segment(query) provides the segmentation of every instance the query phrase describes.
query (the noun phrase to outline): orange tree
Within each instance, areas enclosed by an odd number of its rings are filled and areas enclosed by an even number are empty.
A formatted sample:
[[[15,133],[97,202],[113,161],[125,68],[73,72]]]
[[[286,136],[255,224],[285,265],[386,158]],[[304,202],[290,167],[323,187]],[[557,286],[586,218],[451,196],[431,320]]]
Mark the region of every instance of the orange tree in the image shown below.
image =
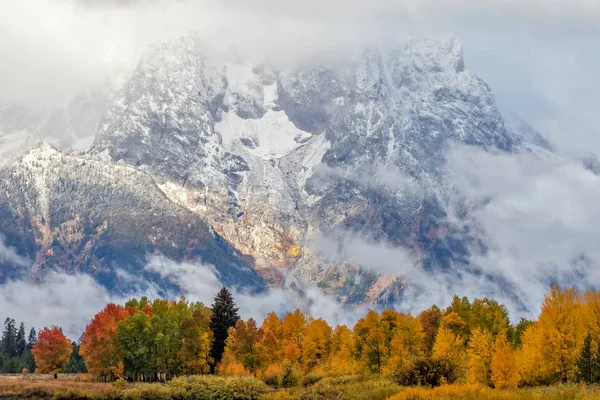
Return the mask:
[[[56,380],[58,373],[64,370],[69,362],[72,349],[72,344],[65,336],[60,327],[55,326],[51,329],[46,327],[39,332],[37,342],[32,350],[35,360],[37,366],[36,373],[42,373],[53,374]]]

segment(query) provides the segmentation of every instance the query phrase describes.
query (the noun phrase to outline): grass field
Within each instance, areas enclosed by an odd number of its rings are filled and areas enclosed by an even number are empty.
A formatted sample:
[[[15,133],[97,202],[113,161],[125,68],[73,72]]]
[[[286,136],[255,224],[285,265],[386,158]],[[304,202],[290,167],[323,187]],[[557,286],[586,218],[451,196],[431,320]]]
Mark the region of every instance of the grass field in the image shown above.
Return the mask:
[[[310,386],[284,389],[273,389],[252,378],[223,378],[208,376],[175,379],[167,384],[113,383],[84,382],[86,376],[61,375],[57,381],[48,375],[0,375],[0,399],[27,399],[74,400],[78,399],[113,400],[119,399],[134,400],[193,400],[197,399],[218,400],[289,400],[293,399],[306,400],[421,400],[429,399],[450,400],[572,400],[587,399],[600,400],[600,387],[588,387],[577,385],[570,385],[509,390],[496,390],[477,385],[449,385],[432,389],[400,387],[392,382],[377,377],[357,376],[326,378]]]

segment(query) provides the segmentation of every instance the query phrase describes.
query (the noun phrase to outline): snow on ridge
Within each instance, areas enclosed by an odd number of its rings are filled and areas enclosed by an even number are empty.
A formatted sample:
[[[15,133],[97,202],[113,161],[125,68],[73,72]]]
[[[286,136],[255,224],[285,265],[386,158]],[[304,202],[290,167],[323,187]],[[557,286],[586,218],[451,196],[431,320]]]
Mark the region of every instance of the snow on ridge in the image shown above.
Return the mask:
[[[215,131],[221,134],[224,145],[230,148],[240,144],[244,146],[249,153],[264,159],[281,158],[300,146],[313,136],[311,134],[301,130],[294,125],[283,110],[275,110],[277,91],[277,84],[272,84],[264,87],[264,105],[267,109],[263,117],[259,119],[245,119],[240,117],[232,110],[222,114],[222,119],[215,124]]]

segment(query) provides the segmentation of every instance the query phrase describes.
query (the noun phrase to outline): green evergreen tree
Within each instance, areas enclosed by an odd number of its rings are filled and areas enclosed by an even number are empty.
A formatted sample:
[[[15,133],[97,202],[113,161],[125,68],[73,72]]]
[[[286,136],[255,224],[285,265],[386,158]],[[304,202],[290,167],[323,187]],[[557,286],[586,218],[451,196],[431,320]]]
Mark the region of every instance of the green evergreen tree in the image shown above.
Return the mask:
[[[223,355],[226,341],[228,336],[228,332],[229,328],[235,326],[236,322],[240,319],[238,313],[239,309],[235,307],[235,303],[231,294],[224,286],[216,295],[212,307],[212,314],[210,323],[210,327],[214,335],[214,341],[211,350],[211,356],[214,361],[214,363],[211,368],[212,372],[214,372],[214,368],[220,361]]]
[[[591,384],[595,382],[597,373],[596,362],[595,358],[592,353],[591,346],[591,336],[589,332],[585,339],[583,347],[577,360],[576,365],[575,378],[577,382],[583,382],[587,384]]]
[[[66,372],[75,374],[80,373],[86,373],[87,369],[84,361],[82,357],[79,353],[79,344],[76,342],[72,342],[72,351],[69,363],[66,368]]]
[[[26,348],[20,358],[22,368],[20,369],[27,369],[30,373],[34,372],[36,368],[35,359],[30,349]]]
[[[5,354],[9,357],[13,357],[17,355],[16,339],[17,333],[15,322],[15,320],[10,318],[6,318],[4,325],[4,330],[2,336],[2,348]]]
[[[25,349],[27,344],[25,334],[25,327],[23,322],[21,322],[19,329],[17,332],[16,337],[16,354],[19,358],[22,355]]]
[[[37,341],[37,334],[35,328],[32,327],[29,333],[27,341],[27,347],[30,351],[36,343]]]

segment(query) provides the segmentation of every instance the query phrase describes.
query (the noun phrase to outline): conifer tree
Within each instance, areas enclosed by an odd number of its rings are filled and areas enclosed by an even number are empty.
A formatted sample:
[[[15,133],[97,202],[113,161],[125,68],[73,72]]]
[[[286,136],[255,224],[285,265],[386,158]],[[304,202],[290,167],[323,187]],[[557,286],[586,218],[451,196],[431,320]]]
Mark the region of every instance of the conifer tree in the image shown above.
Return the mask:
[[[15,324],[15,320],[10,318],[6,318],[4,325],[4,330],[2,336],[2,348],[5,354],[9,357],[13,357],[17,355],[16,339],[17,333]]]
[[[30,350],[33,348],[37,341],[37,333],[35,329],[35,328],[32,327],[29,333],[27,341],[27,346]]]
[[[210,328],[214,335],[214,341],[211,350],[211,356],[214,361],[214,365],[212,367],[212,372],[214,372],[214,368],[221,360],[224,352],[226,339],[227,340],[229,328],[234,327],[236,323],[239,319],[238,310],[235,305],[232,295],[224,286],[216,295],[212,307],[212,314],[210,324]]]
[[[596,360],[592,353],[591,344],[591,336],[589,332],[584,341],[584,343],[579,356],[576,361],[576,365],[575,378],[577,382],[583,382],[587,384],[591,384],[596,381],[597,369]]]
[[[23,322],[21,322],[19,329],[16,335],[16,354],[19,358],[22,355],[27,346],[25,334],[25,327]]]

